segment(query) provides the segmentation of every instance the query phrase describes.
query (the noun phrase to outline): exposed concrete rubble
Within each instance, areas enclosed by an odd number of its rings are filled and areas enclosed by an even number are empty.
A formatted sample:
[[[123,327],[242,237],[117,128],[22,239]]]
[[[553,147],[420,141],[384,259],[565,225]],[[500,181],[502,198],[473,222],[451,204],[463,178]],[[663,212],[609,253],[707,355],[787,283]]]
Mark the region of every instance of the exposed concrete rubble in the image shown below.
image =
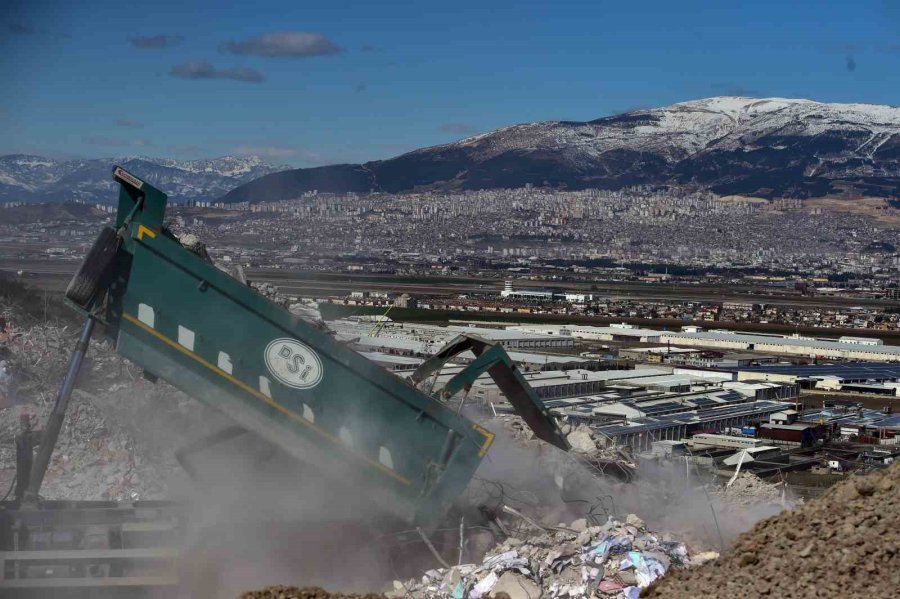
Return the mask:
[[[659,535],[647,530],[641,519],[631,513],[622,523],[611,518],[601,526],[588,526],[584,519],[550,529],[527,528],[531,536],[520,533],[521,538],[511,537],[488,552],[480,564],[467,564],[427,571],[421,578],[394,582],[388,597],[475,599],[485,597],[500,597],[504,592],[512,599],[538,599],[542,597],[637,597],[640,591],[669,570],[688,567],[690,559],[686,546],[667,535]]]
[[[572,454],[598,474],[606,474],[620,479],[629,480],[636,472],[637,466],[630,452],[630,448],[616,446],[603,437],[598,438],[596,433],[589,427],[585,425],[573,426],[563,423],[561,430],[572,448]],[[527,447],[540,444],[533,432],[519,415],[503,414],[488,422],[486,426],[505,430],[511,438]]]
[[[15,391],[11,367],[7,360],[0,360],[0,405],[7,405],[12,402]]]
[[[194,234],[190,233],[186,233],[179,236],[178,239],[183,247],[208,262],[212,262],[208,252],[206,244],[202,241]]]
[[[197,432],[209,428],[210,417],[218,425],[222,420],[202,406],[163,382],[153,384],[141,378],[141,372],[116,354],[107,342],[94,340],[91,344],[41,489],[41,496],[53,499],[91,500],[122,500],[157,499],[170,496],[169,485],[173,479],[184,476],[174,459],[172,449]],[[67,321],[36,324],[21,307],[4,306],[0,317],[5,319],[7,333],[0,344],[7,381],[0,399],[0,494],[5,493],[15,475],[15,436],[20,433],[23,417],[29,419],[33,431],[42,428],[51,409],[71,351],[76,341],[77,325]]]
[[[697,597],[756,597],[863,598],[895,596],[900,585],[900,511],[895,504],[900,490],[900,464],[896,463],[889,468],[868,475],[848,478],[823,495],[802,506],[758,523],[749,531],[740,536],[732,549],[715,562],[674,575],[653,586],[642,596],[663,599],[691,599]]]
[[[761,479],[753,473],[744,471],[739,473],[733,480],[713,491],[726,504],[748,505],[759,503],[778,503],[789,501],[783,483],[769,483]]]
[[[48,468],[41,491],[41,496],[61,500],[121,500],[160,499],[166,496],[168,474],[173,466],[159,454],[150,459],[138,449],[139,445],[133,437],[120,428],[110,424],[89,396],[76,391],[70,411]],[[0,415],[0,462],[6,467],[15,465],[15,452],[12,440],[18,431],[19,415],[30,414],[34,429],[39,429],[45,417],[43,411],[35,416],[32,406],[13,406]],[[8,480],[15,471],[7,471],[3,480]]]
[[[352,594],[330,593],[318,587],[303,587],[305,588],[282,586],[271,586],[259,591],[252,591],[242,594],[239,599],[383,599],[384,595],[372,594]]]
[[[630,448],[614,446],[606,438],[600,437],[589,427],[585,425],[573,426],[563,423],[561,430],[575,453],[589,459],[617,461],[631,469],[635,469],[636,465],[630,453]],[[508,432],[513,439],[525,443],[532,441],[538,442],[533,432],[519,415],[504,414],[497,416],[495,420]]]
[[[255,290],[268,299],[273,302],[284,308],[288,308],[289,304],[289,300],[287,298],[280,294],[276,286],[270,283],[265,282],[257,283],[254,282],[250,284]]]

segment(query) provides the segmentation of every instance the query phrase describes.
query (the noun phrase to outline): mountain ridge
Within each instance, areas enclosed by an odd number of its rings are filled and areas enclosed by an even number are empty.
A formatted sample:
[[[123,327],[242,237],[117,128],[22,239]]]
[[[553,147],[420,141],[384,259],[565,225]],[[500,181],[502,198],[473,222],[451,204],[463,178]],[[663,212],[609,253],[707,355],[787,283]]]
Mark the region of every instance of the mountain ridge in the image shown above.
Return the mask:
[[[513,125],[445,144],[423,148],[386,160],[282,171],[240,186],[223,196],[222,202],[287,200],[308,191],[337,192],[451,190],[523,187],[528,184],[569,189],[616,188],[638,184],[692,185],[723,194],[741,194],[768,197],[814,197],[851,190],[895,197],[900,191],[900,108],[870,104],[832,104],[799,99],[723,96],[677,103],[663,108],[641,109],[588,121],[547,121]]]
[[[95,202],[114,198],[116,193],[111,175],[112,165],[118,164],[130,170],[167,193],[173,201],[180,202],[192,200],[213,201],[235,187],[286,167],[270,166],[256,156],[241,157],[227,156],[210,159],[184,160],[130,156],[113,158],[58,160],[27,154],[9,154],[0,156],[0,201],[34,203],[45,202],[80,201]]]

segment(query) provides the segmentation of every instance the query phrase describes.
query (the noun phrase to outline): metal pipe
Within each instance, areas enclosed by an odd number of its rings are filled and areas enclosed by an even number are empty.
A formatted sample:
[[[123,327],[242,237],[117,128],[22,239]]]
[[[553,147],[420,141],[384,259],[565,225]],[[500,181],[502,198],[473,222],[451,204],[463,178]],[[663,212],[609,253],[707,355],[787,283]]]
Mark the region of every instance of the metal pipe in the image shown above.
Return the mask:
[[[427,547],[435,558],[440,564],[443,568],[448,569],[451,567],[444,559],[436,549],[430,540],[423,531],[421,527],[416,527],[416,530],[420,536]]]
[[[93,315],[88,315],[81,330],[79,339],[69,361],[68,368],[59,390],[54,407],[49,416],[41,437],[39,449],[35,462],[32,468],[28,487],[25,494],[25,501],[29,503],[35,503],[39,496],[39,491],[62,426],[70,396],[89,344],[95,323]]]
[[[439,463],[442,466],[446,466],[451,457],[456,444],[457,434],[453,429],[448,429],[444,444],[442,448]]]
[[[460,520],[459,531],[458,561],[457,565],[461,565],[463,561],[465,542],[464,516],[461,516]]]

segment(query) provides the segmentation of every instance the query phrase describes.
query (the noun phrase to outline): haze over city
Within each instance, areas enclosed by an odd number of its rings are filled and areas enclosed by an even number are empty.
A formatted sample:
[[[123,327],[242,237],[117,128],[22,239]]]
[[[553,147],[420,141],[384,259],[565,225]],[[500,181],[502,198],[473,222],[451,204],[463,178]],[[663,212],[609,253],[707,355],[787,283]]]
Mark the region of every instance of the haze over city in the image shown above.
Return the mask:
[[[650,599],[741,598],[866,599],[896,596],[900,583],[900,162],[900,4],[891,0],[758,2],[293,2],[282,0],[229,4],[207,0],[139,4],[9,0],[0,11],[0,265],[0,596],[46,599]]]

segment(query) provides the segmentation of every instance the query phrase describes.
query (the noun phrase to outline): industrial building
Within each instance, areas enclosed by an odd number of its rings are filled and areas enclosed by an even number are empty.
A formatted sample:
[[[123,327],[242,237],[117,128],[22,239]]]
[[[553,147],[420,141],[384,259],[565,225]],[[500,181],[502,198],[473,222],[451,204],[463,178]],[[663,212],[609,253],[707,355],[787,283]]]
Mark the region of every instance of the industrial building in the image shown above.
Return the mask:
[[[578,303],[592,300],[595,294],[561,291],[550,289],[536,288],[532,287],[526,288],[514,288],[512,281],[508,280],[504,282],[504,287],[500,294],[502,299],[514,299],[537,302],[563,301],[574,302]]]
[[[395,322],[385,319],[377,321],[358,319],[339,319],[328,322],[328,326],[339,340],[350,342],[368,348],[382,348],[399,353],[414,356],[430,356],[460,334],[474,334],[498,344],[511,351],[554,350],[574,348],[574,339],[570,337],[552,337],[545,335],[494,328],[454,325],[443,327],[433,325]]]
[[[593,371],[578,369],[563,371],[523,372],[523,375],[538,396],[545,400],[576,397],[597,393],[611,388],[632,391],[644,388],[640,385],[630,383],[634,380],[643,380],[644,385],[655,377],[667,378],[671,376],[671,369],[639,368],[630,370],[613,370]],[[503,404],[506,400],[499,388],[489,376],[484,375],[475,381],[469,393],[470,398],[492,404]],[[460,367],[446,366],[435,381],[438,386],[442,385],[459,371]]]
[[[759,352],[771,354],[838,359],[889,362],[900,362],[900,346],[885,345],[878,340],[855,337],[842,337],[836,340],[807,337],[796,335],[782,335],[759,333],[746,333],[723,330],[702,331],[695,327],[685,327],[680,331],[661,331],[639,328],[633,325],[621,324],[602,327],[571,325],[521,325],[506,327],[510,330],[557,336],[568,336],[586,340],[609,341],[626,341],[646,343],[672,344],[676,346]]]
[[[557,292],[551,289],[528,288],[520,289],[514,289],[512,281],[507,280],[504,284],[504,288],[500,293],[501,297],[505,299],[516,299],[532,301],[552,301]]]
[[[601,367],[601,362],[598,358],[585,357],[569,354],[550,354],[514,351],[507,351],[508,356],[518,365],[520,369],[527,372],[536,371],[565,371],[578,369],[589,370],[596,370]],[[461,363],[469,362],[477,358],[471,351],[460,353],[454,360]]]
[[[626,325],[606,327],[562,327],[551,325],[526,325],[504,329],[456,325],[445,327],[403,323],[344,320],[330,323],[337,337],[367,348],[366,356],[402,376],[411,374],[421,358],[432,355],[460,333],[473,333],[504,345],[529,384],[553,414],[573,424],[585,423],[612,443],[629,445],[639,452],[648,451],[654,441],[677,441],[695,434],[723,432],[768,420],[771,416],[793,408],[801,384],[792,380],[777,381],[735,380],[735,373],[664,365],[645,365],[623,370],[597,370],[602,364],[596,356],[532,353],[518,348],[533,346],[541,348],[570,347],[577,335],[612,340],[617,338],[635,341],[651,338],[647,331]],[[487,374],[476,379],[468,391],[457,395],[458,400],[498,412],[507,411],[509,407],[502,392]],[[455,364],[447,364],[435,378],[434,385],[439,388],[463,369],[462,363],[476,358],[473,354],[463,352]]]
[[[862,360],[888,362],[900,362],[900,346],[892,346],[880,344],[872,345],[853,341],[827,340],[796,336],[786,336],[742,333],[727,331],[700,331],[698,332],[662,332],[659,339],[663,343],[672,343],[681,345],[736,350],[748,350],[767,353],[831,359]]]
[[[749,400],[736,398],[731,401],[717,402],[702,409],[665,415],[638,417],[620,423],[595,426],[594,430],[606,437],[612,442],[621,445],[627,445],[639,452],[648,451],[654,441],[665,440],[679,440],[690,436],[697,432],[714,431],[722,431],[737,427],[741,427],[764,418],[791,405],[783,402]]]
[[[635,347],[623,348],[619,350],[619,357],[642,362],[662,362],[676,359],[681,362],[690,357],[699,356],[701,350],[694,348],[685,348],[666,346],[654,346],[652,347]]]
[[[729,430],[768,419],[771,415],[792,407],[790,400],[796,399],[796,386],[788,386],[781,392],[772,393],[773,397],[784,396],[785,401],[778,399],[758,399],[758,392],[782,386],[769,383],[770,387],[760,389],[753,385],[733,384],[730,389],[720,386],[705,390],[695,390],[685,393],[662,393],[645,390],[623,390],[617,386],[599,394],[544,401],[546,406],[555,414],[574,424],[587,423],[599,436],[607,438],[609,443],[628,445],[638,452],[650,451],[653,441],[678,441],[694,434]]]
[[[844,438],[863,437],[871,442],[886,445],[900,445],[900,416],[892,413],[849,405],[834,405],[820,409],[804,411],[798,419],[798,423],[809,423],[825,425],[831,429],[831,436]]]
[[[891,396],[900,396],[900,364],[877,362],[855,362],[847,363],[804,365],[775,364],[754,366],[737,370],[737,380],[760,380],[795,383],[804,388],[813,388],[825,391],[858,393]]]
[[[554,336],[570,337],[590,341],[623,341],[645,343],[660,343],[662,331],[640,328],[625,323],[606,326],[590,326],[574,324],[568,325],[518,325],[506,327],[509,330]]]

